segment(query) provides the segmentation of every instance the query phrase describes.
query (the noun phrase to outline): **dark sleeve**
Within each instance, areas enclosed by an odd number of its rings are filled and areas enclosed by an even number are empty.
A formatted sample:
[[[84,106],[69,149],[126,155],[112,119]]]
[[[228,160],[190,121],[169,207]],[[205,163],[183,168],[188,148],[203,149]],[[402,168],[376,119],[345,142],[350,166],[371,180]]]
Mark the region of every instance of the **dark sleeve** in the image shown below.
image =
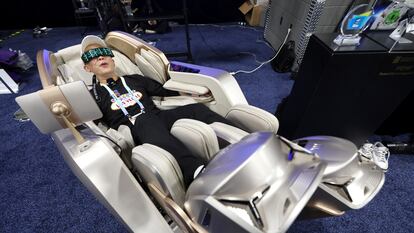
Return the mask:
[[[150,78],[143,78],[145,81],[146,90],[150,96],[176,96],[180,94],[178,92],[165,89],[161,84],[154,80]]]
[[[128,78],[128,83],[131,83],[132,85],[136,85],[136,87],[140,87],[139,86],[143,87],[149,96],[176,96],[180,94],[178,92],[165,89],[160,83],[150,78],[148,78],[137,74],[135,75],[129,75],[124,77]]]

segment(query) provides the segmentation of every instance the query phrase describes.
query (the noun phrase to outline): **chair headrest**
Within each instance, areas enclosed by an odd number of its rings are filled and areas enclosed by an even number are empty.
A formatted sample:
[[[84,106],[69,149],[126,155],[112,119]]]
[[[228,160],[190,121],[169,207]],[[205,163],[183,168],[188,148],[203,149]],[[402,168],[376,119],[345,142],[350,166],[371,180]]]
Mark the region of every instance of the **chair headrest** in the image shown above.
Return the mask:
[[[64,77],[64,79],[68,82],[79,80],[84,81],[88,85],[92,85],[92,74],[84,70],[84,64],[80,57],[79,53],[80,49],[80,45],[76,45],[60,50],[55,53],[58,68]],[[120,76],[131,74],[138,74],[142,75],[141,71],[128,57],[121,53],[115,50],[113,50],[116,67],[115,73]]]

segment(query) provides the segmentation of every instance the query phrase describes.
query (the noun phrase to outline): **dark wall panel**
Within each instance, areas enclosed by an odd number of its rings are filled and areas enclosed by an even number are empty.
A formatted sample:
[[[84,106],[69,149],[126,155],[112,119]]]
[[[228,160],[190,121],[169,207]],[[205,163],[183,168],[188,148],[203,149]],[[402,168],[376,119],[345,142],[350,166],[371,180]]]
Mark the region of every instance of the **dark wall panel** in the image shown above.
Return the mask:
[[[8,12],[7,14],[0,14],[1,29],[12,29],[33,28],[37,26],[41,26],[54,27],[75,25],[72,3],[71,0],[36,0],[32,1],[16,0],[12,0],[8,1],[2,1],[1,8]]]
[[[70,0],[35,0],[31,1],[19,0],[7,0],[0,3],[0,9],[9,12],[0,14],[0,29],[22,29],[33,28],[37,26],[55,27],[74,26],[75,24],[72,1]],[[188,4],[190,23],[208,23],[231,22],[243,20],[242,15],[238,10],[238,6],[242,4],[244,0],[187,0]],[[180,0],[158,0],[159,5],[167,12],[179,9]],[[133,0],[138,3],[146,0]]]

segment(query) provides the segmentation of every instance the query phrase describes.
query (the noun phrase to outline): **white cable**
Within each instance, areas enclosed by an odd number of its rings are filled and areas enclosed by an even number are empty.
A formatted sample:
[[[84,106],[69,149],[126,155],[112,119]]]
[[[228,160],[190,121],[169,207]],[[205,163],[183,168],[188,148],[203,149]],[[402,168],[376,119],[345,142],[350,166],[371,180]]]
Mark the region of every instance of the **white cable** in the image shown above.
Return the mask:
[[[232,25],[232,24],[219,25],[217,24],[188,24],[191,26],[211,26],[216,27],[221,29],[219,30],[222,30],[227,27],[236,27],[248,29],[253,30],[257,32],[261,32],[264,30],[260,30],[250,26],[248,26],[245,24]]]
[[[257,55],[254,53],[249,52],[245,51],[247,52],[238,52],[241,54],[248,54],[254,57],[256,63],[260,64],[266,61],[261,61],[257,60]],[[259,43],[263,43],[267,46],[272,49],[272,47],[267,42],[263,40],[257,39],[256,42]]]
[[[262,63],[257,67],[254,69],[250,71],[240,70],[234,72],[230,72],[231,75],[234,75],[238,73],[245,73],[249,74],[254,72],[260,68],[264,65],[270,62],[278,56],[279,52],[280,52],[282,47],[284,46],[291,31],[291,28],[289,27],[283,42],[279,48],[274,56],[270,59]]]
[[[267,42],[263,40],[259,39],[257,39],[256,42],[261,43],[263,43],[270,48],[272,48],[272,46]]]
[[[247,54],[253,56],[255,60],[255,62],[259,64],[264,63],[262,61],[258,61],[257,58],[256,54],[249,52],[240,52],[240,54]]]

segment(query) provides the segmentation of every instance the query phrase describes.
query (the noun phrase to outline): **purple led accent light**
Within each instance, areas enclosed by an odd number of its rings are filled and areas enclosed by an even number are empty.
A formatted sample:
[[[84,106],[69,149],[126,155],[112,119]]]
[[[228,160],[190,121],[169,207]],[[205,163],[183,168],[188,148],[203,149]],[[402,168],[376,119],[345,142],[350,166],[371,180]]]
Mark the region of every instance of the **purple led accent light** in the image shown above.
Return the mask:
[[[289,161],[293,160],[294,154],[295,153],[293,149],[290,149],[288,156],[288,161]]]
[[[199,70],[199,72],[197,73],[213,77],[218,77],[225,72],[225,71],[208,67],[200,66],[192,64],[184,63],[176,61],[171,61],[171,64],[187,67],[193,69]]]
[[[51,79],[50,74],[52,73],[51,69],[50,58],[49,54],[50,55],[49,51],[45,50],[43,50],[43,62],[46,69],[48,78],[48,83],[49,81],[48,85],[52,85],[53,84]]]

